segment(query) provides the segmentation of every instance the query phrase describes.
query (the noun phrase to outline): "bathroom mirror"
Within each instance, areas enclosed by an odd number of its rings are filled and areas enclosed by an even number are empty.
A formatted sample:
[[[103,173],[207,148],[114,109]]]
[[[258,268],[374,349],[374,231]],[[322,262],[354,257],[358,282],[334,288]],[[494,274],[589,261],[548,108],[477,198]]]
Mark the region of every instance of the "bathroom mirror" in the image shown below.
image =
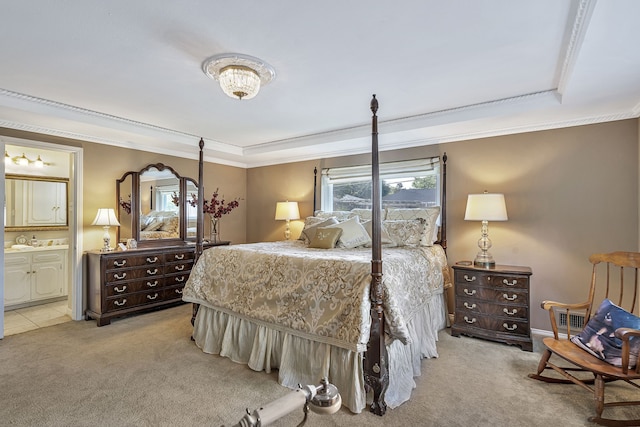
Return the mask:
[[[5,179],[5,231],[67,230],[68,228],[68,178],[42,177],[6,174]]]

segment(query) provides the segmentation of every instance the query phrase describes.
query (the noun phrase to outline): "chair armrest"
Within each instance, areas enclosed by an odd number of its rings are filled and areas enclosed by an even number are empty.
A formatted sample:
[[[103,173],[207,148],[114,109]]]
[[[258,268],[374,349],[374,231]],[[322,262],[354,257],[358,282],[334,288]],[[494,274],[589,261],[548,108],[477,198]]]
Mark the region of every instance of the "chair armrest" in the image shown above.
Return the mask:
[[[630,338],[635,337],[640,337],[640,330],[629,328],[619,328],[615,330],[615,336],[622,340],[622,360],[621,362],[623,373],[627,374],[629,366],[630,356],[630,346],[629,342]],[[636,364],[636,372],[640,372],[640,364]]]
[[[589,302],[586,302],[574,304],[570,304],[553,301],[543,301],[541,304],[541,308],[546,309],[544,310],[549,310],[553,308],[562,309],[572,310],[577,309],[586,309],[590,306]]]

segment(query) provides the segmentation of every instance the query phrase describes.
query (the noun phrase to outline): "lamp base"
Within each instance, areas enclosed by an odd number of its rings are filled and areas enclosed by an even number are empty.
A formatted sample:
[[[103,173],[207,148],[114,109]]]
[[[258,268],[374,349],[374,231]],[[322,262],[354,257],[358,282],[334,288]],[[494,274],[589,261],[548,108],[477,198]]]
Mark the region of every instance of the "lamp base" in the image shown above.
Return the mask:
[[[477,255],[474,261],[474,265],[475,267],[486,268],[495,268],[496,263],[491,254],[485,251],[480,251]]]

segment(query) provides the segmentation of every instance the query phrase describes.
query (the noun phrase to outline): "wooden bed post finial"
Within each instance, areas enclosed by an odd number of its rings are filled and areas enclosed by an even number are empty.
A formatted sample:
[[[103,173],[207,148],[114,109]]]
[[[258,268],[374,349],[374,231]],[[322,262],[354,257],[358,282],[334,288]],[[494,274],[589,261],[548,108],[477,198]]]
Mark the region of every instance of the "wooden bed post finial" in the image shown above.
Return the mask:
[[[373,95],[370,106],[371,110],[374,115],[376,115],[378,108],[378,102],[374,93]]]

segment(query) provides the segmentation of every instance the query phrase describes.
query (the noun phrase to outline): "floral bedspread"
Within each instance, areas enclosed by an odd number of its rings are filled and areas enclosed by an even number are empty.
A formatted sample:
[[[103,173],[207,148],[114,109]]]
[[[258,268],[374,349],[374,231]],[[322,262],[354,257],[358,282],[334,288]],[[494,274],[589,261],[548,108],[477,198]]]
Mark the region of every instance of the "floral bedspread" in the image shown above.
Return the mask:
[[[296,335],[355,351],[364,351],[369,337],[369,289],[371,281],[371,248],[325,250],[309,248],[302,241],[284,241],[215,247],[205,250],[192,270],[183,292],[183,301],[197,303]],[[386,330],[389,335],[406,343],[409,339],[407,324],[432,296],[443,292],[443,270],[446,266],[446,258],[441,246],[383,248],[383,284],[385,299]]]

